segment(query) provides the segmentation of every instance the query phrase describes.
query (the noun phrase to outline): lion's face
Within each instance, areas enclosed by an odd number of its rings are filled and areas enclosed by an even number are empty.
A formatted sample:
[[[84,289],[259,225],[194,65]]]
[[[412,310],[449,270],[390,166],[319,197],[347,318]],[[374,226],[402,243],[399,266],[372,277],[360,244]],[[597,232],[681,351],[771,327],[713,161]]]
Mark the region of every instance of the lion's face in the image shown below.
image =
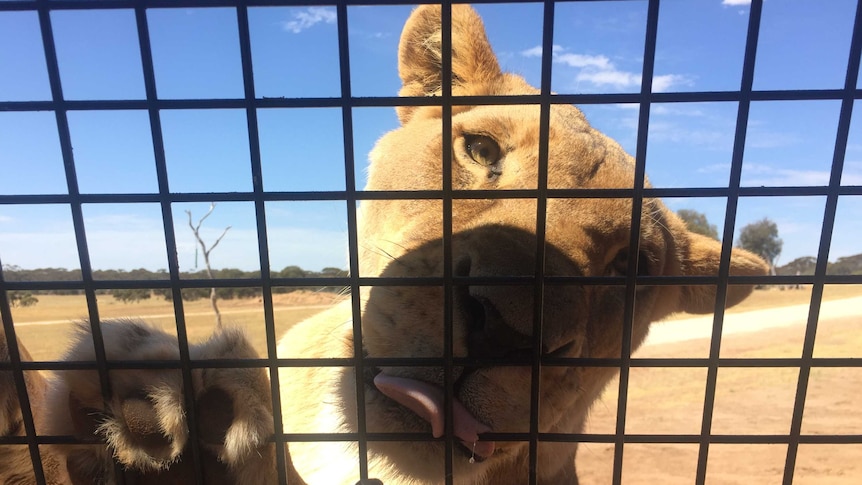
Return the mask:
[[[459,477],[493,473],[494,463],[520,457],[527,443],[478,440],[480,433],[524,433],[529,431],[534,324],[536,317],[537,217],[544,217],[543,275],[594,278],[625,275],[631,258],[636,258],[639,275],[717,275],[721,244],[686,232],[683,224],[657,199],[642,200],[639,251],[629,251],[632,200],[623,198],[549,198],[543,215],[535,195],[515,196],[503,194],[504,198],[452,199],[451,274],[456,277],[489,278],[486,283],[454,284],[451,299],[453,356],[471,364],[454,366],[453,432],[464,448],[453,464]],[[451,183],[453,190],[527,190],[539,187],[540,107],[533,105],[453,107],[451,145]],[[441,199],[364,201],[360,224],[360,276],[407,277],[440,277],[444,275],[444,207]],[[541,292],[541,354],[553,357],[620,358],[626,285],[603,284],[546,282]],[[369,357],[444,357],[447,301],[443,286],[375,286],[364,292],[363,347]],[[590,127],[580,111],[573,106],[553,105],[550,112],[547,187],[587,189],[633,188],[634,161],[613,141]],[[400,107],[401,127],[383,137],[373,151],[368,190],[440,190],[443,186],[443,132],[440,107]],[[440,436],[444,431],[443,370],[440,366],[383,366],[368,388],[368,431],[427,431]],[[501,73],[476,13],[467,6],[454,6],[452,17],[454,95],[502,95],[539,93],[519,77]],[[614,369],[543,365],[539,385],[539,432],[578,432],[590,403],[612,375]],[[440,8],[420,7],[409,19],[401,39],[399,72],[404,83],[402,95],[433,95],[440,92]],[[709,312],[714,306],[714,287],[661,285],[636,287],[632,341],[635,348],[646,335],[649,323],[676,311]],[[370,448],[389,455],[420,478],[441,470],[443,443],[375,444]],[[754,255],[734,250],[731,274],[763,274],[766,266]],[[751,289],[730,287],[728,304],[739,302]],[[493,284],[492,277],[521,277],[521,283]],[[469,465],[471,454],[483,463]]]

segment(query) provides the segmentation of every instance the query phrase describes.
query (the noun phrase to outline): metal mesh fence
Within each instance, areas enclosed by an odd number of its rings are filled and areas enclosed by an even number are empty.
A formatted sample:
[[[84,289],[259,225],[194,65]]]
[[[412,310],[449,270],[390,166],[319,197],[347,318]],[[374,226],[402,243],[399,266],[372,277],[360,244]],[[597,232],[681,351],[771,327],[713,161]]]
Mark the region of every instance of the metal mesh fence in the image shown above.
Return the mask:
[[[446,347],[443,359],[431,361],[444,365],[446,398],[453,397],[453,367],[459,363],[452,350],[453,287],[465,282],[452,274],[452,201],[504,197],[537,200],[537,262],[534,276],[507,281],[533,285],[537,302],[547,285],[574,284],[624,285],[626,292],[623,351],[620,359],[569,359],[541,357],[542,307],[535,305],[532,365],[532,409],[539,409],[539,370],[544,366],[611,366],[620,370],[615,432],[605,434],[559,434],[539,432],[538,412],[532,414],[529,433],[494,434],[496,440],[523,440],[530,443],[530,469],[536,471],[539,441],[614,444],[613,483],[622,483],[625,444],[673,443],[698,445],[696,483],[705,484],[710,446],[724,444],[786,444],[783,483],[792,484],[800,444],[862,445],[862,434],[804,434],[802,424],[812,368],[859,368],[857,358],[823,358],[813,356],[824,286],[862,284],[861,276],[827,274],[827,264],[839,197],[862,196],[862,186],[841,184],[854,102],[862,97],[857,85],[862,44],[862,5],[857,6],[844,85],[841,89],[781,90],[754,90],[754,72],[763,1],[751,1],[740,88],[732,91],[652,92],[660,0],[648,0],[641,92],[626,94],[552,94],[551,80],[555,9],[561,2],[537,1],[543,7],[541,94],[523,96],[453,96],[451,92],[451,59],[443,58],[443,95],[429,98],[359,97],[352,95],[348,37],[349,5],[398,5],[400,1],[333,1],[336,10],[341,95],[337,97],[292,98],[261,97],[255,91],[248,9],[269,6],[298,6],[295,2],[247,1],[106,0],[98,2],[64,0],[0,1],[0,15],[14,11],[34,12],[38,17],[51,94],[47,101],[0,101],[0,112],[52,112],[56,121],[65,172],[66,194],[0,195],[0,203],[5,206],[59,204],[70,208],[82,277],[80,281],[7,281],[0,269],[0,312],[11,358],[0,370],[13,372],[27,436],[0,438],[0,445],[28,445],[38,483],[46,483],[39,455],[39,445],[76,442],[70,437],[36,435],[23,373],[37,370],[98,369],[104,396],[110,396],[109,370],[133,368],[180,368],[190,397],[191,369],[206,367],[264,367],[270,373],[276,429],[281,427],[278,369],[313,366],[353,366],[357,376],[380,364],[429,365],[429,360],[377,360],[362,357],[359,288],[369,286],[402,285],[441,285],[445,288]],[[443,190],[399,191],[364,191],[356,186],[353,127],[355,109],[368,107],[441,106],[444,133],[452,133],[452,106],[475,105],[540,104],[539,180],[535,191],[452,190],[451,136],[443,136]],[[722,264],[716,277],[638,276],[635,260],[630,261],[628,275],[619,279],[545,276],[544,214],[549,198],[626,198],[632,200],[632,228],[629,246],[637,249],[643,200],[649,198],[719,198],[727,201],[722,236]],[[333,201],[346,204],[350,276],[319,278],[314,284],[351,289],[356,358],[308,360],[278,357],[273,305],[273,288],[308,286],[308,279],[272,276],[266,204],[285,201]],[[163,99],[158,96],[147,12],[154,8],[199,8],[227,7],[235,11],[242,71],[243,97],[226,99]],[[752,101],[833,100],[841,104],[828,185],[741,187],[743,159]],[[631,103],[638,105],[635,185],[629,189],[549,188],[547,164],[551,104],[597,105]],[[134,13],[146,99],[97,99],[69,100],[64,97],[52,18],[54,12],[92,9],[123,9]],[[729,184],[725,187],[644,188],[651,106],[656,103],[717,102],[738,103]],[[248,134],[253,190],[244,192],[175,192],[169,184],[162,123],[164,114],[174,109],[244,109]],[[814,275],[751,277],[730,277],[729,262],[739,201],[744,197],[818,196],[826,201],[819,239]],[[270,191],[264,189],[258,111],[269,108],[337,108],[342,116],[345,190]],[[390,198],[440,200],[443,208],[443,278],[366,278],[359,273],[356,205],[359,201]],[[68,114],[83,111],[139,110],[147,113],[159,187],[156,193],[90,193],[80,190]],[[180,276],[173,206],[182,202],[248,202],[254,206],[261,277],[191,281]],[[773,285],[812,285],[802,356],[774,358],[725,358],[720,352],[727,286],[734,283]],[[633,358],[631,333],[636,285],[677,285],[681,284],[716,285],[717,293],[710,349],[707,358]],[[168,262],[168,278],[158,280],[95,280],[82,209],[85,204],[150,203],[160,207]],[[181,290],[185,288],[261,288],[267,351],[263,359],[194,361],[189,357],[186,317]],[[96,362],[30,362],[20,359],[8,294],[23,290],[73,290],[84,292],[96,351]],[[163,289],[171,291],[180,353],[180,362],[137,361],[119,362],[106,360],[96,294],[103,289]],[[719,368],[787,368],[799,370],[791,423],[788,434],[714,434],[711,429]],[[707,378],[700,434],[636,434],[626,433],[627,399],[632,368],[705,368]],[[367,442],[378,440],[423,440],[426,435],[390,435],[365,432],[364,391],[357,386],[359,431],[355,436],[279,433],[275,435],[280,482],[286,482],[284,444],[292,441],[349,440],[359,442],[360,476],[367,481]],[[450,429],[446,437],[446,476],[451,482],[453,437]],[[451,48],[451,25],[443,21],[443,52]],[[198,483],[203,483],[199,453],[192,447]],[[193,404],[187,406],[191,434],[196,434]],[[443,5],[443,19],[451,16],[451,4]]]

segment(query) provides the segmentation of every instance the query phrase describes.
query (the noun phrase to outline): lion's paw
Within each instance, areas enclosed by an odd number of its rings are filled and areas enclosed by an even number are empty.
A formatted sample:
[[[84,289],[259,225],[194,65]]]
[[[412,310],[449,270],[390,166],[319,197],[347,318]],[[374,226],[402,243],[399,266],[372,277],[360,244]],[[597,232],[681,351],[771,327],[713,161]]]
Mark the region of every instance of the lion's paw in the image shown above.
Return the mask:
[[[195,369],[192,374],[197,395],[195,399],[198,428],[202,444],[216,454],[221,461],[231,466],[241,466],[248,457],[256,456],[258,448],[264,445],[273,433],[272,403],[268,378],[264,370],[260,368],[233,368],[229,369]],[[240,331],[236,329],[225,329],[217,332],[206,342],[191,349],[191,358],[197,360],[220,359],[240,359],[257,358],[256,353]]]
[[[109,481],[116,461],[124,468],[138,474],[156,474],[164,478],[178,474],[185,476],[191,473],[191,461],[187,456],[191,443],[183,377],[180,369],[118,369],[109,371],[110,396],[104,400],[97,371],[59,371],[47,403],[54,408],[49,410],[48,433],[56,435],[72,435],[85,441],[101,436],[109,446],[75,445],[58,449],[67,459],[70,475],[80,477],[84,481]],[[244,475],[243,468],[271,454],[266,443],[274,430],[268,380],[264,370],[257,368],[215,368],[211,369],[191,369],[195,421],[198,441],[205,463],[217,462],[225,466],[227,475]],[[134,320],[104,321],[101,326],[107,361],[176,361],[180,358],[176,338],[145,323]],[[257,358],[256,354],[239,329],[219,330],[208,340],[189,349],[192,360]],[[92,361],[96,358],[88,325],[83,325],[74,345],[66,357],[67,361]]]

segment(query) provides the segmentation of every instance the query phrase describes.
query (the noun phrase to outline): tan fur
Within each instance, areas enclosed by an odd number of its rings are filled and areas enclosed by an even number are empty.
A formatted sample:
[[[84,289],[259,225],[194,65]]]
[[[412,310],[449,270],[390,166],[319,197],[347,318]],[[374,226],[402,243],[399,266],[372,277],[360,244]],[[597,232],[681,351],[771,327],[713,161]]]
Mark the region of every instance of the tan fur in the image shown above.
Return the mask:
[[[454,367],[455,399],[494,433],[529,432],[532,345],[535,287],[529,278],[535,274],[537,201],[511,199],[452,201],[452,270],[457,277],[527,276],[523,285],[456,285],[453,289],[453,356],[478,358],[476,367]],[[91,370],[58,372],[49,392],[36,408],[50,417],[40,433],[104,436],[110,447],[87,445],[51,448],[51,455],[76,477],[113,483],[113,461],[120,462],[139,483],[186,483],[190,478],[188,425],[180,370],[112,370],[112,397],[104,403],[97,374]],[[266,374],[260,369],[194,369],[192,373],[206,483],[276,484],[274,448],[266,439],[274,432]],[[295,367],[278,369],[284,433],[358,433],[357,385],[364,389],[367,432],[410,432],[430,436],[428,422],[381,393],[369,379],[377,372],[441,386],[445,374],[438,365],[369,367],[368,375],[356,376],[353,367]],[[539,106],[455,106],[452,111],[452,184],[455,189],[537,189],[538,180]],[[547,200],[544,272],[550,276],[621,276],[630,238],[631,199],[554,198]],[[443,204],[440,200],[371,200],[362,202],[359,229],[361,277],[442,277]],[[619,358],[621,349],[626,287],[618,285],[547,284],[543,291],[542,351],[557,357]],[[369,286],[361,289],[363,350],[368,357],[443,357],[445,290],[427,286]],[[632,188],[634,180],[634,161],[612,140],[591,127],[577,107],[554,105],[550,113],[548,184],[550,188]],[[440,107],[402,107],[397,110],[403,126],[385,135],[372,151],[369,190],[441,190],[442,131]],[[651,275],[718,275],[720,243],[686,231],[684,224],[657,199],[642,201],[640,243],[639,265]],[[457,95],[537,94],[522,78],[501,72],[477,14],[468,5],[452,7],[452,92]],[[590,407],[615,372],[614,368],[543,366],[540,373],[539,432],[580,433]],[[442,93],[440,7],[424,6],[417,9],[406,23],[398,54],[404,96],[436,96]],[[369,441],[368,474],[388,485],[444,483],[444,443],[440,441]],[[290,483],[353,484],[359,480],[359,446],[348,438],[344,441],[290,442],[287,459]],[[279,342],[279,355],[306,358],[354,358],[351,304],[346,302],[293,327]],[[715,306],[714,286],[661,286],[636,289],[632,340],[634,349],[645,339],[650,323],[677,311],[710,312]],[[497,442],[494,454],[472,465],[465,449],[453,455],[454,484],[527,484],[529,456],[526,441]],[[177,359],[177,341],[137,321],[103,322],[108,359]],[[575,443],[538,443],[538,484],[575,484]],[[190,350],[197,359],[255,357],[240,333],[226,330]],[[479,134],[499,144],[502,156],[492,169],[471,158],[467,140]],[[731,275],[763,275],[767,265],[749,252],[733,250],[730,267]],[[92,341],[85,325],[67,360],[93,360]],[[5,423],[17,414],[12,382],[0,382],[0,403],[6,402]],[[751,286],[730,286],[726,304],[733,305],[749,295]],[[481,358],[521,358],[522,366],[481,365]],[[0,472],[30,466],[25,454],[23,461],[2,461]]]
[[[12,371],[0,371],[0,437],[18,437],[25,436],[25,428],[14,377]],[[29,447],[25,445],[0,445],[0,484],[28,485],[35,482],[33,467]],[[37,428],[41,427],[44,416],[39,403],[44,402],[47,389],[47,381],[37,372],[24,372],[25,387],[30,402],[35,404],[30,408]],[[41,452],[41,457],[43,472],[49,485],[57,485],[69,483],[68,477],[60,465],[60,461],[51,453]],[[0,362],[8,362],[10,358],[5,332],[0,331]],[[31,360],[28,352],[23,346],[19,346],[20,358],[26,361]]]

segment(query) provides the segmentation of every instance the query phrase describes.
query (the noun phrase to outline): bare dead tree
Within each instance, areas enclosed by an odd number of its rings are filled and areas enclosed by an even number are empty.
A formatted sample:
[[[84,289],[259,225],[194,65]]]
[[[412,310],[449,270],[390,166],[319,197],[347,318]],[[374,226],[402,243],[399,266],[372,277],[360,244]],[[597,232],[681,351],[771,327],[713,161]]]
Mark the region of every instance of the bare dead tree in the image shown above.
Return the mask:
[[[203,222],[211,215],[217,205],[213,201],[207,213],[198,220],[196,226],[193,222],[191,210],[185,211],[188,216],[188,223],[200,247],[203,254],[207,274],[210,279],[214,279],[209,257],[212,250],[214,250],[232,226],[227,226],[222,233],[209,248],[207,246],[200,234],[200,229]],[[217,303],[217,298],[216,287],[211,287],[210,298],[212,308],[215,314],[217,327],[222,327],[222,318]]]

